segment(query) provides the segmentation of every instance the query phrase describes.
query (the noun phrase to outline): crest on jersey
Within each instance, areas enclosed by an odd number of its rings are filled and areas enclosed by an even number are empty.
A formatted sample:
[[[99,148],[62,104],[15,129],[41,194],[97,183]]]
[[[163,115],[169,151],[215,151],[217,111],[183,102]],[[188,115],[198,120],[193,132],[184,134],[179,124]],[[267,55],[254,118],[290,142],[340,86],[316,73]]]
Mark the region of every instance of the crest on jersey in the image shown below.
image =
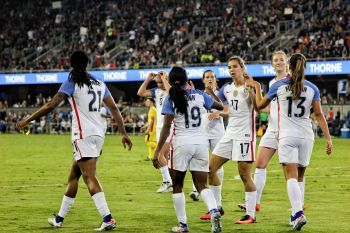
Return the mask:
[[[238,93],[238,90],[234,90],[233,92],[233,96],[236,97],[237,97]]]

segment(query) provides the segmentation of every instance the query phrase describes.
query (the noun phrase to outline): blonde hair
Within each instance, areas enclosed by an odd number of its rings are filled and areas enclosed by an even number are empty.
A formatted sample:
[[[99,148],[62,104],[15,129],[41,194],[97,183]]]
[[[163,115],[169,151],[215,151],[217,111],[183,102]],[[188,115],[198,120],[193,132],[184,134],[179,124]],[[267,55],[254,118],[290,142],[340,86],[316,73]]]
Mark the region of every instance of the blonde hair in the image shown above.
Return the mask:
[[[243,74],[244,76],[248,75],[247,72],[247,68],[246,68],[244,60],[239,56],[231,56],[228,60],[228,64],[231,61],[237,61],[242,69],[243,69]]]
[[[290,83],[293,99],[297,99],[300,98],[301,93],[304,87],[305,74],[306,66],[306,59],[304,55],[299,53],[292,55],[289,61],[290,65],[290,69],[292,70],[292,78],[291,85]]]
[[[288,57],[286,53],[282,50],[276,50],[278,51],[274,51],[272,54],[271,59],[271,64],[273,64],[273,58],[274,56],[280,54],[281,56],[282,54],[285,59],[287,63],[286,67],[286,71],[288,74],[289,70],[289,66],[287,60],[288,62]]]

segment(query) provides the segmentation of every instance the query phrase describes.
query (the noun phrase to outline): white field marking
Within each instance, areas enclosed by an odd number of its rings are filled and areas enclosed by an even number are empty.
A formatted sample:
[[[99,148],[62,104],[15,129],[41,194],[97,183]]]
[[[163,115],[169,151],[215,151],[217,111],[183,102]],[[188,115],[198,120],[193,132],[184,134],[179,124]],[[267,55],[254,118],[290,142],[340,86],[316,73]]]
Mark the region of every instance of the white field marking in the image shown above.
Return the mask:
[[[39,187],[55,187],[55,186],[59,187],[66,186],[65,184],[53,184],[49,185],[4,185],[0,186],[0,189],[13,189],[20,188]],[[154,180],[147,181],[143,180],[138,180],[136,181],[116,181],[116,183],[121,184],[126,184],[145,183],[143,184],[150,183],[161,183],[160,179],[156,181]],[[311,175],[305,177],[307,178],[326,178],[345,177],[350,177],[350,174],[344,174],[340,175],[327,175],[315,176]],[[224,178],[225,181],[231,181],[240,180],[239,175],[236,175],[232,178]],[[282,177],[269,177],[269,179],[285,179]],[[190,179],[184,181],[190,183],[191,182],[192,184],[192,180]]]

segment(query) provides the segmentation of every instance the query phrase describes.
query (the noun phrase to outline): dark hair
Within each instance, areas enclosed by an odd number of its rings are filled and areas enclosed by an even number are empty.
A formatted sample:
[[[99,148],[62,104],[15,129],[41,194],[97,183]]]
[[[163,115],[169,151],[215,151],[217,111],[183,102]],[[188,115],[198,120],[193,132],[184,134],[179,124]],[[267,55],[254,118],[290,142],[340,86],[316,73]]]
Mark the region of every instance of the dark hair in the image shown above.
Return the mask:
[[[155,106],[155,99],[151,97],[147,97],[146,100],[150,100]]]
[[[174,66],[171,70],[169,74],[169,82],[171,86],[170,90],[169,91],[169,96],[170,98],[174,103],[175,108],[177,113],[187,114],[187,108],[188,104],[186,98],[187,93],[183,87],[184,87],[188,79],[187,74],[185,69],[181,67]]]
[[[298,99],[304,87],[304,83],[306,66],[306,59],[304,55],[299,53],[296,53],[291,56],[289,61],[290,65],[290,69],[292,70],[292,77],[290,86],[291,86],[292,95],[293,99]]]
[[[78,84],[79,87],[82,87],[85,83],[87,86],[91,86],[91,82],[90,78],[92,78],[88,72],[87,74],[86,68],[89,60],[87,55],[82,51],[77,51],[73,52],[70,58],[70,63],[72,68],[73,68],[71,72],[69,74],[69,80],[73,81],[74,83]]]
[[[218,83],[217,85],[218,80],[217,80],[215,72],[213,70],[207,69],[209,70],[205,70],[203,73],[202,78],[202,82],[204,80],[206,73],[211,72],[213,73],[216,80],[215,85],[216,85],[216,89],[218,89]]]

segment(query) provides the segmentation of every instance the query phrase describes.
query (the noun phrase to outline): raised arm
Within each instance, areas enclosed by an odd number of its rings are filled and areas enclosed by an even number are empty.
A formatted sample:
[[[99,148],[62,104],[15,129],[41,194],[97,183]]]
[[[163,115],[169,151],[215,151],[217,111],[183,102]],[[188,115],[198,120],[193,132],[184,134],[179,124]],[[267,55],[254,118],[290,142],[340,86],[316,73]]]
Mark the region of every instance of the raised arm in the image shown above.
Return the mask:
[[[125,128],[123,119],[117,106],[115,103],[115,102],[111,95],[108,95],[104,100],[104,102],[109,109],[118,126],[119,132],[121,133],[122,137],[122,143],[125,149],[126,148],[126,143],[128,147],[128,150],[131,150],[132,146],[132,143],[127,134]]]
[[[168,77],[166,73],[162,71],[160,73],[159,71],[159,76],[161,79],[163,83],[164,87],[167,92],[169,92],[169,91],[171,87],[171,86],[168,81]]]
[[[327,143],[326,148],[326,152],[329,156],[332,153],[333,147],[331,138],[326,120],[323,113],[320,102],[320,100],[313,100],[313,102],[312,102],[314,114],[317,120],[322,131],[325,136]]]
[[[137,95],[143,97],[151,97],[152,95],[151,91],[147,89],[147,87],[149,84],[153,79],[156,74],[154,73],[149,73],[147,77],[139,88],[137,94]]]
[[[40,117],[45,115],[50,112],[54,109],[63,101],[67,98],[66,94],[65,94],[61,92],[57,92],[55,96],[48,102],[33,113],[28,117],[22,120],[16,124],[16,129],[19,130],[26,126],[28,123]]]

